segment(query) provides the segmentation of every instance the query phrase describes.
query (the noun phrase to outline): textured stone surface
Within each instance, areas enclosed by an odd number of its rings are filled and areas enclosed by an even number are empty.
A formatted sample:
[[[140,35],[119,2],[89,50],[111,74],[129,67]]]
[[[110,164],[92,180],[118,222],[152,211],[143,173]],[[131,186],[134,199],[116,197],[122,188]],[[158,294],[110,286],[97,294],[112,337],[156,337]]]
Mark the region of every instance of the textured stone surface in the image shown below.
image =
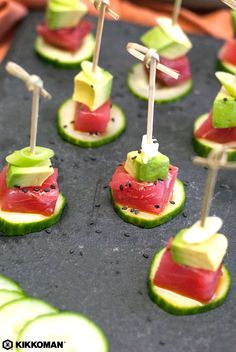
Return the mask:
[[[171,352],[197,352],[208,351],[213,352],[232,351],[236,343],[235,328],[235,282],[236,262],[234,258],[236,248],[235,233],[235,172],[221,172],[217,182],[212,213],[222,217],[225,221],[223,232],[229,237],[230,247],[226,261],[233,275],[232,291],[226,303],[214,311],[197,316],[175,317],[164,312],[151,302],[146,291],[146,280],[154,253],[166,244],[169,237],[175,235],[180,229],[192,224],[198,217],[206,170],[193,167],[190,160],[194,153],[191,144],[191,133],[194,118],[208,110],[219,87],[214,75],[215,57],[221,42],[208,38],[193,37],[194,48],[190,55],[193,72],[194,86],[193,94],[180,102],[156,108],[154,133],[161,144],[161,151],[169,156],[173,164],[180,166],[180,177],[187,183],[186,190],[188,198],[185,211],[187,218],[182,215],[161,227],[150,230],[143,230],[123,222],[113,211],[106,186],[117,164],[124,160],[127,152],[139,147],[146,124],[147,103],[138,100],[130,94],[126,86],[126,77],[129,67],[135,62],[125,49],[127,41],[137,42],[144,28],[123,23],[106,23],[101,60],[104,66],[115,74],[113,100],[125,109],[128,122],[126,133],[116,142],[96,150],[82,149],[62,141],[56,131],[56,111],[60,103],[72,94],[73,78],[77,71],[56,69],[38,59],[33,53],[34,28],[43,15],[35,13],[23,23],[7,58],[20,63],[31,72],[39,74],[45,80],[45,86],[53,96],[52,102],[41,102],[38,145],[52,147],[56,154],[55,164],[60,168],[60,186],[68,201],[69,205],[61,222],[48,231],[17,238],[0,237],[0,272],[20,282],[29,295],[39,297],[62,309],[78,311],[87,315],[102,327],[109,338],[112,352],[152,352],[156,351]],[[31,97],[20,81],[7,75],[1,66],[0,101],[0,159],[3,166],[5,156],[15,149],[25,147],[28,142]]]

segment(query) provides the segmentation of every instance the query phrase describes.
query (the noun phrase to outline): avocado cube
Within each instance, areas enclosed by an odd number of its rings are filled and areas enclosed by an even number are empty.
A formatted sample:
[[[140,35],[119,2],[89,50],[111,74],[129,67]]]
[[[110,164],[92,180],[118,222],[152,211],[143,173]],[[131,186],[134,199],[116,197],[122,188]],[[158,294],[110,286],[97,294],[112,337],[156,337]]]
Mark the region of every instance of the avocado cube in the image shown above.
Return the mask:
[[[147,160],[143,152],[139,153],[138,151],[133,151],[127,154],[127,159],[125,165],[125,170],[134,178],[139,181],[144,182],[153,182],[159,179],[163,180],[167,177],[169,170],[169,158],[159,152],[156,156]]]
[[[185,45],[185,42],[179,43],[169,36],[164,31],[160,26],[156,26],[150,30],[145,33],[140,39],[143,44],[149,48],[154,48],[152,49],[158,50],[157,51],[159,55],[168,59],[174,59],[184,55],[189,51],[189,45]]]
[[[187,229],[181,230],[174,239],[171,246],[171,251],[174,262],[194,268],[202,269],[212,271],[217,271],[222,262],[227,250],[228,244],[227,238],[223,235],[218,233],[214,235],[207,240],[203,242],[195,243],[189,243],[184,240],[184,235]]]
[[[46,21],[48,28],[54,30],[62,28],[72,28],[77,26],[81,19],[86,13],[87,9],[86,5],[81,2],[77,0],[50,0],[48,4],[46,15]]]
[[[8,166],[7,175],[7,188],[11,188],[15,186],[23,187],[40,186],[43,184],[46,179],[54,173],[50,160],[47,161],[43,162],[42,162],[35,166],[31,167],[19,167],[11,165]]]
[[[102,69],[101,71],[101,75],[100,79],[96,80],[93,79],[92,76],[87,75],[86,72],[82,71],[75,77],[74,85],[74,89],[73,100],[77,102],[81,103],[85,105],[92,111],[96,110],[106,102],[110,97],[112,86],[113,76],[109,72]]]
[[[225,128],[236,127],[236,98],[233,97],[229,95],[225,89],[226,88],[222,88],[216,97],[216,98],[213,105],[213,127],[216,128]]]

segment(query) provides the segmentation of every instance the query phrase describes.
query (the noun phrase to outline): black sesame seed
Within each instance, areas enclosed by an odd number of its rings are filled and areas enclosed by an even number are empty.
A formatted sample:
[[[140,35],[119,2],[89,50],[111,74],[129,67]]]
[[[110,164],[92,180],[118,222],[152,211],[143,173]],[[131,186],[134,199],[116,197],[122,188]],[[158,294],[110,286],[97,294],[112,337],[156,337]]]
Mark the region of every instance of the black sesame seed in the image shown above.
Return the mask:
[[[161,182],[165,180],[160,178],[157,180]]]
[[[133,155],[132,160],[134,160],[138,157],[136,156],[134,156]]]
[[[154,140],[153,143],[156,144],[159,142],[156,140]]]
[[[27,193],[28,191],[28,189],[22,189],[23,194],[24,193]]]
[[[140,150],[137,152],[140,154],[143,152]]]
[[[67,128],[68,126],[69,125],[64,125],[63,128]]]
[[[132,213],[134,213],[135,209],[131,208],[130,211]]]
[[[165,342],[161,341],[159,341],[159,345],[164,346],[165,346]]]
[[[50,165],[49,168],[53,168],[53,165]]]
[[[137,215],[138,215],[139,211],[136,209],[134,209],[134,214]]]
[[[101,234],[102,232],[102,230],[97,230],[95,231],[97,234]]]
[[[49,228],[44,231],[49,234],[53,231],[51,230],[53,229]]]
[[[72,124],[76,121],[74,120],[70,121],[70,123]]]
[[[121,186],[119,187],[121,191],[125,188],[124,187],[123,185],[119,185]]]
[[[156,208],[159,209],[160,207],[161,206],[157,204],[153,206]]]
[[[105,189],[106,189],[110,186],[106,185],[102,188]]]
[[[229,100],[226,98],[224,98],[223,101],[227,102]]]
[[[56,189],[56,186],[52,184],[53,185],[50,185],[51,190],[52,189]]]
[[[185,181],[184,184],[184,186],[188,186],[189,185],[189,181]]]
[[[184,218],[187,218],[187,213],[185,212],[183,212],[182,215]]]
[[[120,275],[120,271],[116,270],[118,271],[115,271],[116,276],[117,275]]]
[[[143,292],[139,290],[140,291],[137,291],[138,294],[142,296],[143,294]]]
[[[114,122],[115,122],[115,118],[111,118],[111,121]]]
[[[93,85],[90,86],[93,90],[94,86]]]
[[[170,204],[175,205],[175,202],[174,201],[170,201]]]
[[[35,187],[34,190],[36,192],[40,191],[40,188]]]
[[[99,208],[101,205],[102,204],[97,203],[96,202],[95,207]]]
[[[50,190],[49,188],[45,188],[44,191],[45,192],[47,193],[51,191]]]
[[[149,257],[149,255],[145,253],[144,252],[143,257],[146,259],[150,258]]]
[[[81,251],[80,250],[79,254],[82,258],[83,255],[83,252]]]
[[[129,236],[130,238],[130,235],[126,233],[124,233],[124,236],[128,238]]]
[[[14,189],[15,188],[19,189],[21,187],[17,185],[14,185]]]
[[[92,226],[93,224],[94,226],[94,221],[92,221],[88,224]]]
[[[92,161],[96,161],[96,157],[90,157],[91,162]]]
[[[74,250],[71,249],[69,252],[70,254],[74,254]]]
[[[123,206],[125,207],[121,207],[123,208],[121,209],[125,211],[129,209],[128,208],[127,206]]]

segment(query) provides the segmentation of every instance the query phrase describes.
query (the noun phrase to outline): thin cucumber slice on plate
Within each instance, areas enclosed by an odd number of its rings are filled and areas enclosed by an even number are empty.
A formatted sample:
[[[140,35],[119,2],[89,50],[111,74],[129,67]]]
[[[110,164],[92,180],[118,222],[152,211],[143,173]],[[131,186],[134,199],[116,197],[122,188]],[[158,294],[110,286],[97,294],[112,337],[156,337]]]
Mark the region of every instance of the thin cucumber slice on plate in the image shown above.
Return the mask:
[[[20,286],[19,284],[12,280],[7,277],[0,275],[0,290],[14,291],[19,292],[23,294],[24,292]]]
[[[5,290],[0,290],[0,308],[4,305],[9,303],[15,300],[21,299],[25,297],[25,294],[22,292],[13,291]]]
[[[171,200],[172,202],[167,205],[164,211],[160,214],[156,214],[140,211],[136,215],[133,211],[132,213],[130,208],[127,208],[122,205],[116,203],[112,197],[113,206],[115,210],[120,217],[125,221],[134,225],[144,228],[152,228],[160,225],[165,223],[169,221],[178,215],[182,210],[184,206],[185,202],[185,193],[183,184],[180,180],[176,180],[174,188],[173,195]]]
[[[7,304],[3,306],[0,310],[1,341],[3,341],[7,339],[15,342],[17,339],[20,332],[28,322],[42,315],[53,313],[57,313],[57,309],[46,303],[38,299],[27,297],[29,298],[20,299]]]
[[[82,61],[87,60],[91,58],[93,54],[95,46],[95,40],[93,34],[88,34],[85,38],[83,44],[80,49],[76,52],[72,53],[68,51],[57,48],[49,44],[40,36],[37,37],[35,44],[35,50],[38,55],[47,62],[51,63],[56,66],[64,68],[74,68],[79,67]]]
[[[0,210],[0,232],[4,233],[5,235],[10,236],[22,235],[34,232],[37,232],[49,227],[59,221],[63,211],[65,204],[65,200],[64,195],[60,194],[57,201],[54,213],[49,216],[45,216],[40,214],[22,213],[8,212]]]
[[[217,65],[217,70],[219,71],[223,71],[234,74],[236,73],[236,66],[225,61],[222,61],[218,60]]]
[[[218,287],[214,297],[209,303],[204,304],[196,300],[189,298],[168,290],[158,287],[153,284],[153,281],[162,257],[165,251],[165,248],[155,255],[154,259],[152,263],[150,272],[148,280],[148,284],[149,294],[151,298],[156,304],[169,313],[176,315],[188,315],[201,313],[215,308],[221,305],[225,300],[230,288],[231,279],[230,274],[225,266],[222,267],[222,275],[220,279]]]
[[[75,113],[76,103],[71,99],[64,102],[60,107],[58,111],[57,121],[58,131],[62,138],[70,143],[75,144],[82,147],[89,148],[96,148],[111,142],[116,139],[122,134],[126,127],[126,120],[125,115],[121,108],[114,104],[112,105],[111,114],[111,119],[108,125],[106,132],[101,134],[92,134],[84,132],[80,132],[74,129],[74,124],[73,122]]]
[[[109,350],[108,342],[102,330],[91,321],[82,315],[68,312],[61,312],[63,313],[52,314],[40,317],[27,324],[20,334],[18,338],[19,341],[49,341],[47,342],[63,341],[63,352],[108,352]],[[28,349],[23,348],[19,348],[17,352],[23,352]],[[31,351],[37,351],[33,347]],[[49,351],[49,349],[45,349],[45,351]]]
[[[148,100],[148,94],[149,88],[148,83],[148,79],[146,74],[142,62],[134,65],[128,75],[128,86],[131,92],[135,95],[141,99]],[[159,85],[156,89],[155,101],[158,103],[167,103],[175,101],[180,99],[187,95],[191,91],[192,87],[192,80],[190,79],[185,82],[177,86],[173,87],[166,87]]]
[[[202,115],[195,120],[193,132],[193,144],[195,152],[200,156],[205,157],[207,157],[210,152],[218,146],[219,146],[219,143],[218,143],[204,139],[195,137],[195,133],[200,127],[207,119],[209,115],[209,113]],[[236,159],[236,150],[234,149],[229,149],[228,152],[228,161],[235,161]]]

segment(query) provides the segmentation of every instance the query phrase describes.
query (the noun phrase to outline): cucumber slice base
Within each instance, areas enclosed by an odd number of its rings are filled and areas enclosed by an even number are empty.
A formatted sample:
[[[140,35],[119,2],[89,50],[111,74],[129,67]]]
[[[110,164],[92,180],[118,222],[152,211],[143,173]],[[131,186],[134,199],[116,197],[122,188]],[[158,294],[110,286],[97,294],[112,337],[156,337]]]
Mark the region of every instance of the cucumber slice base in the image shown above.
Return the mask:
[[[66,203],[64,196],[60,194],[57,201],[54,213],[50,216],[46,216],[39,214],[21,213],[7,212],[0,210],[0,232],[4,233],[7,236],[13,236],[24,235],[29,233],[38,232],[49,227],[58,222],[61,216]]]
[[[50,314],[39,317],[25,325],[18,338],[19,341],[37,341],[39,331],[41,340],[46,341],[58,341],[63,336],[62,340],[64,343],[63,351],[68,352],[72,351],[89,352],[109,352],[109,345],[106,337],[101,329],[94,323],[83,315],[69,312],[62,312],[60,313]],[[18,351],[23,352],[27,350],[23,348],[19,348]]]
[[[148,92],[149,88],[148,83],[148,79],[143,67],[143,63],[139,63],[134,65],[128,75],[128,86],[130,90],[133,94],[139,98],[144,100],[148,100]],[[165,87],[160,85],[156,87],[156,91],[155,102],[160,104],[173,102],[181,99],[187,95],[192,89],[192,80],[190,79],[174,87]]]
[[[96,134],[91,135],[88,133],[77,131],[74,128],[73,122],[75,113],[75,102],[71,99],[67,99],[59,108],[57,118],[57,123],[58,131],[62,138],[68,142],[85,148],[96,148],[109,143],[113,141],[119,137],[124,131],[126,127],[126,118],[124,113],[122,109],[118,106],[113,103],[111,111],[111,116],[112,120],[108,124],[106,132],[102,134],[94,135]]]
[[[234,74],[236,73],[236,66],[225,61],[218,60],[216,65],[217,71],[224,71],[229,73]]]
[[[195,133],[203,123],[207,120],[209,113],[202,115],[195,120],[194,124],[192,141],[193,145],[195,151],[198,155],[206,158],[212,150],[218,146],[219,146],[219,143],[218,143],[204,139],[195,137]],[[232,149],[228,151],[228,161],[235,161],[236,159],[236,150]]]
[[[173,195],[171,200],[175,202],[175,204],[169,203],[161,214],[152,214],[147,212],[139,211],[137,215],[131,212],[131,210],[129,207],[127,210],[121,209],[125,206],[119,204],[115,202],[112,196],[112,191],[111,196],[112,202],[114,209],[119,216],[126,222],[130,223],[136,226],[143,228],[152,228],[163,224],[171,220],[175,217],[181,212],[184,207],[186,197],[185,196],[184,186],[182,182],[177,179],[174,188]]]
[[[88,34],[85,38],[83,43],[81,47],[77,52],[73,53],[53,46],[49,44],[40,36],[37,37],[34,48],[36,53],[40,58],[49,63],[57,67],[66,68],[76,68],[80,67],[81,62],[85,60],[90,60],[93,55],[94,50],[95,46],[95,40],[93,34]]]
[[[190,315],[202,313],[213,309],[221,305],[225,300],[228,294],[230,287],[231,281],[231,277],[229,272],[223,264],[222,271],[222,275],[220,279],[218,287],[214,297],[209,303],[204,304],[200,302],[178,294],[168,290],[158,287],[153,284],[153,280],[157,270],[162,257],[166,249],[162,249],[161,251],[156,254],[152,263],[150,272],[148,280],[148,289],[149,295],[153,302],[157,304],[161,308],[165,311],[171,314],[176,315]]]
[[[4,290],[18,292],[22,294],[24,294],[24,292],[23,290],[18,283],[9,278],[5,276],[0,274],[0,290]]]

